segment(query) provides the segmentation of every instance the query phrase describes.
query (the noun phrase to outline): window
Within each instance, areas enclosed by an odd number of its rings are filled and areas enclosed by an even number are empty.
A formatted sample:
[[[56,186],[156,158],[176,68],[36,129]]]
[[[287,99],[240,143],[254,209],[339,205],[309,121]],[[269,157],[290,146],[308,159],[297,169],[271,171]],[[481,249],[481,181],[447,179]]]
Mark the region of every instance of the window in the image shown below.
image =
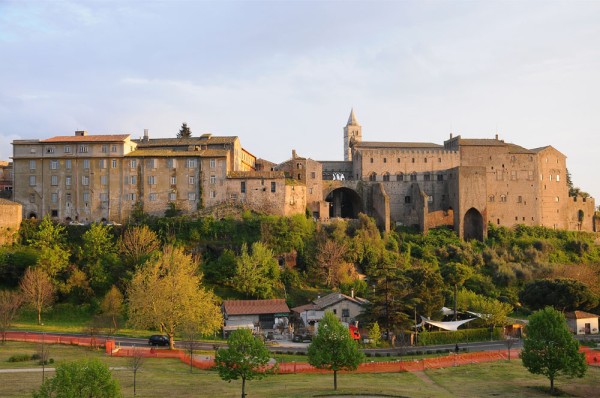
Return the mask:
[[[126,195],[126,198],[131,201],[135,201],[136,199],[136,195],[135,193],[131,193]]]
[[[276,192],[276,182],[271,182],[271,191],[272,193]]]
[[[169,192],[169,201],[173,202],[176,201],[177,197],[177,194],[175,192],[171,192],[170,194]]]
[[[100,193],[100,201],[105,202],[109,201],[108,200],[108,194],[106,193]]]
[[[112,159],[111,164],[112,162],[112,166],[110,167],[114,168],[112,169],[117,168],[117,161],[116,159]]]
[[[432,196],[428,196],[427,200],[429,204],[433,203],[434,199],[434,197]]]
[[[298,178],[296,179],[301,180],[301,175],[299,172],[297,176]]]
[[[131,159],[130,162],[130,167],[131,169],[135,169],[137,166],[137,160],[135,159]]]
[[[115,144],[111,145],[111,152],[115,153],[116,151],[117,153],[117,145],[113,145]]]
[[[177,165],[176,159],[174,158],[172,158],[168,160],[168,168],[170,168],[175,169]]]
[[[212,190],[214,191],[210,191],[210,198],[214,198],[212,199],[216,198],[216,191]]]
[[[442,158],[438,158],[438,163],[441,163],[442,162]]]
[[[101,152],[104,153],[108,153],[108,145],[102,145],[101,148]]]
[[[29,195],[29,202],[31,203],[35,203],[35,194],[33,193]]]
[[[502,170],[497,170],[496,173],[496,180],[499,181],[503,181],[504,179],[504,175]]]
[[[437,174],[437,181],[443,181],[444,179],[444,178],[443,174]]]
[[[150,193],[149,196],[149,200],[152,201],[156,201],[157,199],[157,194],[155,193]]]
[[[46,149],[46,153],[55,153],[55,147],[47,147]]]
[[[56,175],[52,175],[51,178],[51,185],[53,186],[57,186],[58,184],[58,176]]]
[[[72,177],[70,176],[66,176],[65,179],[65,185],[68,187],[72,186],[71,185]]]
[[[507,199],[506,195],[501,195],[500,198],[500,202],[506,202],[507,200]]]
[[[82,185],[86,186],[89,185],[89,176],[82,176]]]
[[[559,196],[556,196],[555,198],[555,202],[559,202],[560,200]]]
[[[237,200],[238,196],[237,193],[231,193],[230,195],[230,199],[235,200]]]
[[[313,194],[313,189],[311,186],[309,189],[309,194]]]
[[[101,176],[101,185],[107,185],[107,177],[108,176],[105,175]]]
[[[490,195],[488,198],[489,203],[490,202],[494,202],[495,201],[495,197],[494,195]]]
[[[517,203],[522,203],[523,201],[522,196],[519,195],[517,199]]]
[[[405,204],[410,204],[411,202],[411,196],[407,196],[409,195],[405,196],[404,201]]]
[[[100,159],[99,162],[99,166],[101,169],[105,169],[106,167],[106,159]]]
[[[65,146],[64,149],[64,153],[66,153],[70,154],[71,152],[71,146]]]
[[[36,160],[30,160],[29,162],[29,166],[30,170],[35,170],[36,168]]]
[[[85,202],[89,202],[89,192],[84,192],[83,195],[83,201]]]
[[[170,179],[170,184],[172,185],[176,185],[176,176],[171,176]]]
[[[531,171],[528,171],[528,175],[527,178],[530,182],[531,181],[534,179],[534,175],[533,171],[529,170]]]
[[[148,184],[151,185],[155,185],[156,181],[155,180],[155,176],[148,176]]]
[[[372,158],[370,158],[370,163],[373,163],[374,161],[374,159]]]
[[[246,182],[244,181],[243,180],[240,184],[240,192],[242,193],[246,193]]]
[[[191,201],[195,201],[196,199],[196,193],[194,192],[189,192],[188,195],[188,200]]]
[[[88,153],[88,146],[83,144],[79,146],[79,152],[82,153]]]
[[[311,179],[315,179],[316,177],[316,173],[315,172],[311,172]]]
[[[553,177],[550,173],[549,177],[549,181],[552,181],[553,179]]]
[[[83,168],[85,169],[89,169],[90,167],[90,160],[88,159],[84,159],[83,162]]]
[[[72,198],[71,193],[67,193],[66,196],[66,201],[67,203],[71,203],[72,202]]]
[[[396,178],[398,182],[399,181],[404,181],[404,175],[405,174],[402,173],[398,174]]]
[[[136,175],[132,175],[131,178],[131,184],[133,185],[137,184],[137,177]]]
[[[59,164],[58,160],[51,160],[50,163],[50,169],[53,170],[57,170],[59,166]]]
[[[216,160],[214,159],[210,159],[209,164],[211,169],[214,169],[216,166]]]
[[[346,318],[350,316],[349,311],[349,309],[342,309],[342,317],[346,317]]]
[[[415,158],[412,158],[412,163],[415,163]]]
[[[390,181],[390,177],[389,173],[385,173],[383,176],[383,181]]]
[[[196,168],[197,166],[197,159],[187,159],[186,163],[186,167],[189,168]]]
[[[387,163],[387,158],[383,158],[383,163]]]
[[[431,176],[430,173],[425,173],[424,176],[424,181],[429,181],[431,180]]]
[[[56,203],[58,202],[58,194],[56,193],[51,193],[51,202],[55,204]]]
[[[158,160],[154,158],[155,159],[149,159],[147,163],[149,168],[153,169],[157,168]]]
[[[516,170],[512,170],[511,173],[511,177],[510,177],[512,181],[518,180],[517,179],[517,172]]]
[[[410,180],[413,181],[417,181],[417,176],[416,172],[413,172],[410,176]]]
[[[35,186],[36,184],[36,176],[32,175],[33,176],[29,176],[29,186]]]
[[[216,184],[216,177],[215,175],[211,175],[210,178],[210,183],[212,184]]]
[[[377,175],[375,172],[372,172],[369,176],[369,181],[376,181]]]
[[[65,168],[69,170],[72,169],[72,160],[70,159],[66,159],[65,162]]]
[[[427,163],[427,160],[429,159],[425,158],[424,159],[424,163]]]
[[[556,181],[559,182],[560,180],[560,175],[557,174],[556,177]]]
[[[195,183],[195,177],[193,176],[189,176],[188,179],[188,184],[190,185],[194,185]]]
[[[401,161],[401,159],[399,158],[397,158],[397,163],[400,163]]]
[[[128,176],[124,176],[124,185],[129,185],[130,183],[130,177]]]

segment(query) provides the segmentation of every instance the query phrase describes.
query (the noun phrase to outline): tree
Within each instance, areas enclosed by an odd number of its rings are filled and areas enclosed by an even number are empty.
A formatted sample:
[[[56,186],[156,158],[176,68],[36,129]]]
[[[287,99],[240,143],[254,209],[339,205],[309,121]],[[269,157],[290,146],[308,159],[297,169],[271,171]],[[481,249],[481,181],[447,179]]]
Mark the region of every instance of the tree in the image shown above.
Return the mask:
[[[177,138],[191,138],[192,134],[191,130],[190,129],[187,125],[188,124],[184,122],[181,127],[178,133],[177,134]]]
[[[28,242],[32,246],[37,249],[39,253],[37,265],[43,269],[51,279],[56,286],[61,286],[57,278],[68,266],[70,253],[67,249],[65,244],[66,236],[65,227],[59,224],[56,224],[47,216],[43,218],[33,236]]]
[[[348,265],[353,266],[345,261],[345,257],[344,257],[348,250],[345,244],[336,241],[331,239],[327,239],[318,244],[315,259],[317,266],[317,268],[324,277],[326,285],[333,288],[339,286],[340,282],[344,282],[345,271],[348,270]]]
[[[369,329],[368,335],[370,340],[373,347],[377,347],[381,341],[381,331],[378,322],[374,322]]]
[[[33,393],[33,398],[78,398],[82,397],[91,398],[113,398],[122,397],[119,384],[112,376],[108,366],[104,364],[97,359],[87,359],[76,361],[63,363],[57,366],[54,377],[44,381],[39,390]]]
[[[54,293],[55,289],[48,275],[41,268],[33,268],[29,267],[26,271],[20,283],[20,286],[23,293],[23,297],[25,301],[33,306],[37,310],[38,316],[38,324],[41,325],[41,313],[47,306],[51,305],[54,299]]]
[[[117,287],[113,285],[111,289],[107,293],[103,299],[100,305],[101,310],[103,314],[111,319],[112,323],[112,327],[115,332],[118,328],[117,319],[121,314],[123,310],[123,296]]]
[[[256,242],[252,244],[252,253],[248,254],[248,249],[245,243],[242,246],[240,255],[236,260],[236,267],[235,274],[231,281],[232,286],[238,291],[247,295],[262,299],[273,297],[273,288],[279,279],[279,266],[273,255],[273,252],[260,242]]]
[[[0,293],[0,333],[2,337],[2,343],[4,343],[6,339],[6,332],[11,326],[23,302],[23,297],[21,293],[17,291],[2,290]]]
[[[119,242],[119,251],[125,258],[129,265],[133,266],[140,265],[148,259],[154,253],[160,248],[160,242],[156,233],[147,226],[143,225],[127,229]]]
[[[351,337],[348,328],[342,324],[332,312],[327,311],[319,323],[317,333],[308,348],[308,359],[310,364],[319,369],[333,370],[334,376],[334,390],[337,390],[337,372],[341,370],[356,370],[360,363],[364,361],[364,354],[359,350],[357,342]]]
[[[557,376],[562,375],[569,377],[583,377],[587,369],[584,353],[579,353],[579,344],[570,333],[564,315],[551,307],[547,307],[531,315],[526,330],[523,348],[521,355],[523,364],[531,373],[543,375],[550,379],[550,393],[554,394],[554,381]]]
[[[263,341],[253,336],[251,329],[239,329],[232,332],[228,339],[228,348],[221,348],[216,353],[215,362],[219,375],[224,381],[228,381],[242,379],[242,390],[241,397],[245,398],[245,386],[246,380],[258,379],[264,377],[268,370],[267,366],[270,358],[270,354]]]
[[[134,396],[136,396],[136,384],[137,373],[142,366],[145,359],[144,355],[143,350],[138,347],[134,346],[132,354],[128,359],[128,364],[133,372],[134,377],[133,382]]]
[[[519,295],[521,302],[532,310],[537,310],[549,305],[562,311],[590,310],[597,306],[600,298],[592,292],[586,285],[578,281],[571,279],[558,279],[547,279],[537,280],[527,283]]]
[[[116,254],[117,250],[111,231],[111,226],[98,223],[93,223],[87,231],[82,236],[83,243],[81,247],[81,262],[83,271],[87,274],[89,282],[95,291],[105,292],[112,281],[110,277],[114,274],[113,269],[118,262],[118,258]]]
[[[463,284],[472,274],[472,270],[468,266],[455,262],[451,262],[444,265],[441,269],[441,271],[445,281],[454,288],[454,315],[453,320],[456,321],[457,319],[457,294],[458,286]]]
[[[213,333],[222,326],[222,316],[215,294],[202,288],[201,275],[197,273],[198,265],[191,256],[184,253],[182,249],[166,245],[161,254],[150,260],[135,273],[128,290],[129,304],[129,320],[134,326],[142,328],[157,328],[168,335],[170,342],[170,349],[174,348],[174,336],[181,326],[188,323],[196,325],[198,332],[202,334]]]

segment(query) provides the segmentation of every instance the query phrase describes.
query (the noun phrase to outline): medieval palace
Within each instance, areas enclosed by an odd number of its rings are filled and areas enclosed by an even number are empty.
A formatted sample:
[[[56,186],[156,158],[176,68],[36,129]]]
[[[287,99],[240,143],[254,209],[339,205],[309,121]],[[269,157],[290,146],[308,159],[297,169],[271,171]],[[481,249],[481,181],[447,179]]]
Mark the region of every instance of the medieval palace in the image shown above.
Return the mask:
[[[567,182],[566,156],[551,146],[529,149],[498,139],[468,139],[453,135],[442,144],[415,142],[381,142],[363,141],[361,126],[352,110],[343,132],[343,161],[319,161],[297,155],[293,149],[291,159],[279,164],[257,158],[242,147],[238,137],[213,136],[209,134],[191,138],[150,138],[147,129],[141,139],[132,139],[130,135],[93,135],[77,130],[74,135],[13,141],[13,199],[22,205],[24,218],[48,216],[60,221],[83,223],[98,221],[126,222],[136,208],[152,215],[163,215],[168,208],[175,208],[189,214],[224,203],[239,204],[270,214],[287,215],[310,212],[314,218],[324,220],[335,217],[355,218],[360,211],[374,217],[382,229],[387,230],[397,225],[416,226],[424,231],[437,226],[451,226],[464,239],[482,239],[486,234],[488,223],[505,226],[520,224],[564,229],[594,231],[594,198],[570,197]]]

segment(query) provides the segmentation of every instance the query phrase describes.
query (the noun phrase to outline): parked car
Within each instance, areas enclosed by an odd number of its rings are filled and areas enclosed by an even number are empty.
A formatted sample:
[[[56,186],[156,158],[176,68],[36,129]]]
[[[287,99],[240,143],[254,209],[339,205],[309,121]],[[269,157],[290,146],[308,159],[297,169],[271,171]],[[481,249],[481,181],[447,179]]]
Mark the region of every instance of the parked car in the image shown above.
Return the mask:
[[[168,346],[169,344],[169,339],[167,336],[161,335],[151,335],[148,341],[148,344],[152,346]]]
[[[309,334],[295,334],[293,337],[292,341],[295,342],[311,342],[312,340],[312,336]]]

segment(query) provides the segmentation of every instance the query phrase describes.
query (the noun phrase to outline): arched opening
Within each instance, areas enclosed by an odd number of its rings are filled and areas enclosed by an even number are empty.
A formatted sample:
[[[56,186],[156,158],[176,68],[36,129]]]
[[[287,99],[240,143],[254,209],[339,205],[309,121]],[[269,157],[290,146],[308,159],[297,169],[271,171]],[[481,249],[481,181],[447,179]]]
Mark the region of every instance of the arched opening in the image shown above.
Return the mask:
[[[31,219],[37,219],[37,214],[35,212],[31,212],[30,214],[29,212],[28,218]]]
[[[474,208],[470,208],[466,213],[464,217],[464,234],[463,236],[464,240],[470,240],[475,239],[483,242],[483,235],[484,229],[483,218],[480,212]]]
[[[361,198],[353,189],[345,188],[337,188],[327,195],[326,200],[329,204],[329,217],[331,218],[335,217],[348,218],[358,218],[359,212],[364,212]]]

